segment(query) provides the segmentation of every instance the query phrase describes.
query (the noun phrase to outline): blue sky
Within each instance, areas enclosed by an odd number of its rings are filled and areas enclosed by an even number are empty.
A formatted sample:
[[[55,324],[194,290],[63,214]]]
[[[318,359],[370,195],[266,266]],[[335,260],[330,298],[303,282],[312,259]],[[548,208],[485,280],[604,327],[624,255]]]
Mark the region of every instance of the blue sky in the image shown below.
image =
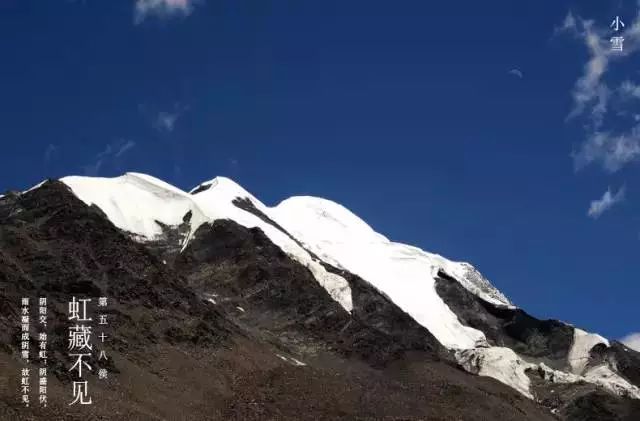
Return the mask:
[[[217,175],[230,176],[269,205],[292,195],[309,194],[329,198],[344,204],[388,237],[457,259],[471,261],[517,304],[539,317],[558,318],[615,339],[640,329],[640,258],[640,191],[637,161],[640,157],[640,75],[637,70],[640,35],[635,2],[513,2],[337,1],[307,2],[151,0],[125,1],[5,0],[0,3],[0,136],[2,143],[1,189],[24,189],[46,178],[75,174],[111,176],[128,171],[146,172],[186,189]],[[617,14],[626,23],[624,53],[609,51],[610,23]]]

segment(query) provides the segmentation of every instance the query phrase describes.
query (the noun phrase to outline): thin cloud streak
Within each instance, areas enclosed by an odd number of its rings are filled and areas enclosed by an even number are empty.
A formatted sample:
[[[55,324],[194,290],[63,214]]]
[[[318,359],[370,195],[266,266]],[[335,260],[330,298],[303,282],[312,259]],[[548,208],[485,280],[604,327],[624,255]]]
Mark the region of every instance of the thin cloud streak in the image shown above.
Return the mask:
[[[508,71],[508,74],[515,76],[521,79],[524,77],[523,72],[520,70],[516,68],[515,68]]]
[[[101,170],[105,164],[112,163],[121,158],[137,144],[133,141],[129,140],[127,141],[119,140],[106,145],[103,151],[99,152],[94,158],[92,162],[86,165],[82,166],[83,172],[86,176],[95,176],[99,175]]]
[[[149,17],[155,17],[161,19],[167,19],[175,17],[186,17],[192,13],[197,0],[136,0],[134,8],[134,23],[139,24]]]
[[[154,128],[159,131],[172,132],[174,129],[177,121],[180,116],[180,112],[159,112],[153,124]]]
[[[51,162],[58,149],[59,148],[55,145],[50,143],[45,150],[44,156],[44,160],[47,164]]]
[[[136,145],[135,141],[128,140],[126,143],[121,146],[119,150],[115,153],[115,157],[120,157]]]
[[[629,132],[616,135],[609,132],[592,132],[588,137],[580,146],[578,150],[572,153],[572,157],[574,161],[574,166],[576,171],[580,170],[592,163],[599,163],[608,173],[613,173],[619,170],[629,163],[634,161],[640,158],[640,125],[636,125]]]
[[[623,201],[625,196],[625,189],[623,185],[614,195],[609,188],[607,189],[601,198],[597,200],[593,200],[591,203],[587,213],[590,218],[596,219],[600,217],[603,213],[611,209],[615,205]]]

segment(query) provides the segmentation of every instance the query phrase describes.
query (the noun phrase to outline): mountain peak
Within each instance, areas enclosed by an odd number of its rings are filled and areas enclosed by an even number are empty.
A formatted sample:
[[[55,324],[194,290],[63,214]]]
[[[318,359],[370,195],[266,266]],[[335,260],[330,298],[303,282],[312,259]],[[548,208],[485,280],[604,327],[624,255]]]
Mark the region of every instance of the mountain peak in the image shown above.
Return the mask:
[[[262,236],[282,251],[279,258],[291,259],[306,269],[335,302],[349,313],[360,311],[362,286],[379,292],[419,325],[426,329],[441,345],[456,353],[458,360],[471,372],[496,378],[531,398],[536,386],[529,381],[526,371],[530,369],[572,383],[583,381],[606,388],[616,394],[640,398],[640,389],[625,380],[625,364],[620,371],[608,362],[627,357],[600,336],[581,331],[558,321],[536,319],[515,306],[470,264],[454,261],[411,245],[393,242],[377,232],[349,209],[333,201],[311,196],[292,197],[273,207],[267,207],[232,179],[220,176],[202,183],[188,193],[148,174],[128,173],[112,178],[67,176],[61,180],[86,204],[98,206],[114,225],[149,247],[161,247],[170,262],[194,244],[204,246],[211,230],[225,224],[236,224]],[[350,284],[360,278],[364,284]],[[602,356],[592,352],[597,346]]]

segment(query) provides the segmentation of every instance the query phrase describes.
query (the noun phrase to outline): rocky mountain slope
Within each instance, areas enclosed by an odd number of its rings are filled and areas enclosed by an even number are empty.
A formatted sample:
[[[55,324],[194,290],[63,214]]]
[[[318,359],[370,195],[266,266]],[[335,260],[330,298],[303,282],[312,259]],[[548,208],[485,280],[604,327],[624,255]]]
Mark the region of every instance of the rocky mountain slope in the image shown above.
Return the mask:
[[[571,419],[640,419],[640,354],[622,345],[555,320],[539,320],[513,304],[472,266],[388,240],[342,206],[323,199],[297,196],[270,208],[229,179],[219,177],[186,192],[147,175],[130,173],[113,179],[73,177],[43,183],[23,193],[0,195],[0,419],[453,419]],[[111,297],[114,324],[109,326],[110,377],[104,381],[91,374],[96,403],[87,407],[67,406],[71,396],[68,368],[66,304],[75,295]],[[19,400],[20,297],[47,296],[50,303],[49,407],[23,407]],[[36,347],[36,331],[29,333]]]

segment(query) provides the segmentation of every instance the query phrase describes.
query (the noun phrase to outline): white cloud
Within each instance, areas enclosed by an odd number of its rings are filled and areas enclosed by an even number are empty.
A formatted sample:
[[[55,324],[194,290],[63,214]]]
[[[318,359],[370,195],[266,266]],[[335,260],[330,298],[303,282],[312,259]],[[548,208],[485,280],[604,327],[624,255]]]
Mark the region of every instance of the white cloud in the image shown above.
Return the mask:
[[[106,145],[104,150],[97,154],[92,162],[82,167],[85,175],[90,176],[97,176],[105,163],[110,164],[108,163],[114,164],[131,149],[137,144],[133,141],[129,140],[129,141],[118,140]]]
[[[619,340],[621,341],[620,342],[624,344],[628,347],[637,351],[640,352],[640,333],[632,333]]]
[[[524,76],[522,71],[516,68],[514,68],[510,70],[509,69],[508,74],[516,76],[521,79],[524,77],[522,76]]]
[[[44,159],[45,163],[49,163],[52,160],[58,149],[59,148],[55,145],[50,143],[47,147],[44,154]]]
[[[609,95],[609,89],[601,80],[608,67],[612,52],[607,41],[603,39],[602,35],[594,26],[592,21],[577,20],[570,14],[565,20],[563,28],[571,32],[583,42],[589,51],[590,57],[584,67],[582,76],[576,81],[572,93],[574,104],[573,108],[569,115],[569,119],[590,111],[593,127],[599,127],[607,110]]]
[[[133,141],[129,140],[128,141],[121,145],[117,152],[115,153],[114,157],[119,157],[126,153],[129,150],[135,146],[137,144]]]
[[[180,112],[159,112],[153,124],[154,128],[159,131],[163,131],[170,132],[174,129],[176,122],[180,116]]]
[[[610,209],[616,204],[624,200],[625,190],[624,185],[613,195],[609,187],[600,199],[592,201],[589,208],[588,212],[588,216],[594,219],[598,218],[605,212]]]
[[[614,172],[640,158],[640,125],[634,121],[635,126],[614,132],[603,129],[605,117],[611,105],[618,105],[610,99],[615,95],[640,98],[640,87],[629,80],[616,89],[611,89],[604,78],[612,62],[625,58],[635,53],[640,47],[640,18],[636,17],[624,30],[624,51],[613,51],[610,44],[610,32],[608,26],[597,27],[593,21],[586,20],[569,13],[560,27],[555,32],[564,32],[572,34],[586,46],[589,53],[589,57],[582,74],[576,82],[572,91],[573,107],[568,117],[569,119],[581,116],[587,117],[586,138],[576,151],[572,152],[575,168],[578,170],[592,163],[599,163],[607,172]],[[633,114],[626,111],[613,115]]]
[[[636,125],[629,132],[616,135],[606,132],[594,132],[590,134],[586,141],[581,144],[579,149],[572,154],[576,170],[579,170],[590,164],[595,162],[600,164],[605,170],[612,173],[618,171],[627,164],[640,158],[640,125]]]
[[[622,83],[619,89],[620,93],[623,97],[630,98],[640,98],[640,86],[628,80]]]
[[[135,23],[140,23],[148,17],[153,16],[158,18],[183,17],[190,15],[192,13],[194,6],[199,0],[136,0],[134,10],[134,19]]]

